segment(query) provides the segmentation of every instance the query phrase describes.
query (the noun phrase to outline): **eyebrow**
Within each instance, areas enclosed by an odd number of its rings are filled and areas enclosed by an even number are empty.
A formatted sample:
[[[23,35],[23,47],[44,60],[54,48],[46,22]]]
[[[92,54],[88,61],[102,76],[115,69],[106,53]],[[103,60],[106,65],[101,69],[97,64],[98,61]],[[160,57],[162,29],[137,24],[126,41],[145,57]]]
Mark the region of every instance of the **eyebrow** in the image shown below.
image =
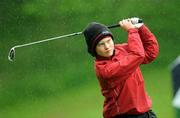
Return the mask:
[[[109,37],[107,40],[102,42],[101,41],[97,44],[101,44],[107,42],[111,40]]]

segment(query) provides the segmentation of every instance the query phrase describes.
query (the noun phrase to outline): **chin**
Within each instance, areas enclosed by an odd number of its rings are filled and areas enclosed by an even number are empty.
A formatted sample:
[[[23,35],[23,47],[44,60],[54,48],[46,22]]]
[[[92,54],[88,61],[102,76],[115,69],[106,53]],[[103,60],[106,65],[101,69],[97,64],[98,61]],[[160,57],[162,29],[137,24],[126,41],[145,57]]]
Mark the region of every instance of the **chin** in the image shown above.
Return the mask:
[[[113,53],[109,53],[109,54],[104,55],[104,57],[110,57],[114,54]]]

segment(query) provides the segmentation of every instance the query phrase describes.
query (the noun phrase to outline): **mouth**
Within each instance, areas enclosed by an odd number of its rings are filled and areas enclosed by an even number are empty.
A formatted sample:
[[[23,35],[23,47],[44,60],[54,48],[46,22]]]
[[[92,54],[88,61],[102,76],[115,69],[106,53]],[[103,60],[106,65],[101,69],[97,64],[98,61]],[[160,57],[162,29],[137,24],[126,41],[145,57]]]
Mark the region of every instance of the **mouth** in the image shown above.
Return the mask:
[[[109,49],[105,52],[108,53],[112,52],[112,49]]]

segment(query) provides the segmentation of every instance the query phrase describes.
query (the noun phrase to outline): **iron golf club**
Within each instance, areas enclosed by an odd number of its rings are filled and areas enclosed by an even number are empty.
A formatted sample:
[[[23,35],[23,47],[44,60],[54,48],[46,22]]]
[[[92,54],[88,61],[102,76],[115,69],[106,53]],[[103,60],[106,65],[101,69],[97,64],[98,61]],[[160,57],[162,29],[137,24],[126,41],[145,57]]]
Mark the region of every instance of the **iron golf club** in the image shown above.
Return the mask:
[[[14,61],[15,57],[15,49],[28,46],[37,44],[50,41],[58,39],[67,38],[65,37],[70,37],[80,35],[84,32],[75,32],[77,33],[73,33],[59,36],[46,39],[42,40],[29,43],[21,44],[22,45],[17,45],[11,48],[8,55],[8,60],[10,61]],[[109,29],[119,27],[120,25],[119,24],[115,24],[115,25],[108,26]],[[138,19],[138,21],[137,22],[133,22],[131,21],[133,24],[142,23],[142,19]]]
[[[46,42],[54,40],[63,38],[73,36],[82,34],[82,32],[75,32],[77,33],[73,33],[65,35],[54,37],[42,40],[29,43],[18,45],[15,46],[11,48],[8,55],[8,59],[9,61],[13,61],[15,57],[15,49],[28,46],[38,44],[44,42]]]

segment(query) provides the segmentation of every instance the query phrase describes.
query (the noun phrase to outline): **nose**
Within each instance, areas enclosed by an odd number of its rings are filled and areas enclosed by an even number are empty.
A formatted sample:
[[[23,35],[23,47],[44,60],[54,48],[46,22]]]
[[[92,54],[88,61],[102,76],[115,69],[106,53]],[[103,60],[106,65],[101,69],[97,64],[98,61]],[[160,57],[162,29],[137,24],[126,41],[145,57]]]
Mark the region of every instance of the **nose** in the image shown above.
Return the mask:
[[[104,46],[105,50],[109,49],[109,44],[107,43],[106,42]]]

